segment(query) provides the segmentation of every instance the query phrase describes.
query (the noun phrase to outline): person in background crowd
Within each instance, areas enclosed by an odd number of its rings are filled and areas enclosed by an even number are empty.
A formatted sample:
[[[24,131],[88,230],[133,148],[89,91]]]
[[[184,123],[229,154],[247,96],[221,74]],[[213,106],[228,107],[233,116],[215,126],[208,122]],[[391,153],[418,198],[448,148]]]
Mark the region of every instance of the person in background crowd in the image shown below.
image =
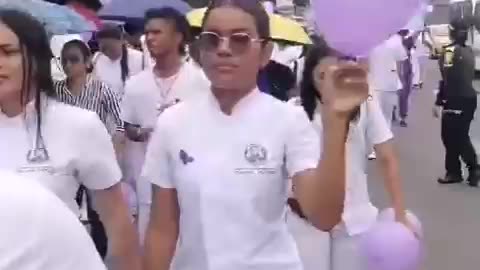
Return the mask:
[[[402,38],[402,43],[407,56],[407,57],[401,65],[402,69],[400,73],[401,74],[400,78],[402,87],[398,92],[398,112],[400,120],[399,125],[402,127],[408,127],[407,119],[409,111],[410,98],[411,92],[413,85],[413,75],[412,54],[414,50],[415,40],[414,36],[409,30],[405,29],[400,31],[399,34]]]
[[[115,119],[115,129],[110,131],[117,154],[117,158],[120,158],[123,142],[123,123],[120,117],[120,108],[119,99],[115,93],[106,84],[90,75],[92,69],[91,54],[87,45],[82,40],[73,40],[66,43],[61,52],[61,63],[67,77],[65,80],[55,82],[54,86],[58,100],[67,104],[89,110],[95,112],[100,118],[108,129],[107,119]],[[97,213],[92,207],[91,196],[87,195],[85,188],[82,186],[78,194],[78,200],[81,206],[83,196],[87,196],[87,202],[88,220],[91,227],[91,233],[97,248],[102,257],[106,257],[107,247],[107,241],[105,229]]]
[[[395,34],[373,50],[369,56],[370,87],[372,92],[377,96],[384,115],[390,128],[392,125],[392,117],[395,107],[398,103],[398,91],[403,87],[400,80],[402,69],[403,71],[402,65],[408,57],[403,45],[401,35]]]
[[[150,183],[144,179],[140,179],[140,171],[142,167],[147,143],[157,118],[164,110],[178,102],[197,97],[208,83],[202,71],[196,67],[191,62],[185,61],[186,47],[190,38],[188,22],[184,16],[173,8],[150,9],[145,16],[145,37],[148,50],[156,63],[154,67],[147,69],[128,80],[125,89],[125,95],[122,102],[122,118],[125,123],[126,135],[128,139],[128,165],[130,169],[129,178],[135,179],[137,186],[137,192],[139,207],[138,219],[141,241],[148,222],[151,200]]]
[[[119,26],[114,24],[105,24],[96,34],[96,40],[98,41],[100,52],[94,56],[93,62],[95,75],[97,76],[114,90],[121,99],[123,97],[125,84],[128,78],[141,72],[144,67],[143,58],[143,54],[139,51],[128,47],[124,38],[124,34]]]
[[[22,269],[55,270],[67,269],[72,270],[107,270],[104,265],[85,229],[76,217],[60,199],[32,179],[23,178],[16,174],[0,171],[0,180],[2,184],[0,191],[0,217],[2,221],[0,225],[0,253],[2,257],[0,261],[0,270]]]
[[[123,123],[120,117],[120,101],[118,96],[108,85],[91,75],[92,69],[92,56],[89,48],[87,44],[80,40],[72,40],[65,44],[61,52],[61,63],[67,77],[65,80],[57,81],[54,84],[58,100],[68,104],[92,111],[98,114],[98,115],[107,128],[107,118],[110,117],[115,120],[116,130],[111,132],[114,136],[116,131],[123,133]]]
[[[205,270],[229,269],[298,270],[303,269],[295,243],[285,223],[285,204],[287,197],[288,180],[285,176],[286,170],[296,186],[295,193],[310,220],[320,229],[329,230],[339,222],[344,200],[345,182],[345,138],[347,131],[348,116],[352,110],[366,99],[368,94],[367,74],[355,65],[334,66],[324,74],[317,74],[317,83],[325,86],[325,104],[323,117],[326,126],[322,152],[318,137],[302,110],[259,91],[257,87],[258,71],[270,61],[271,49],[268,14],[257,0],[219,0],[212,2],[205,14],[201,33],[199,37],[200,62],[212,85],[197,89],[206,92],[202,97],[185,101],[168,109],[159,117],[148,148],[143,174],[154,186],[151,218],[146,239],[146,270],[169,269],[174,256],[173,269],[182,270],[190,269]],[[344,76],[346,81],[333,79]],[[339,98],[337,91],[343,93]]]
[[[464,161],[467,166],[469,173],[467,180],[470,186],[477,187],[480,179],[480,168],[478,164],[477,154],[471,142],[469,133],[471,124],[477,107],[477,95],[473,85],[473,81],[475,77],[475,58],[471,47],[467,46],[466,43],[468,36],[468,24],[463,20],[459,20],[451,23],[450,28],[450,35],[453,42],[444,48],[439,61],[442,78],[439,85],[439,90],[435,104],[434,111],[434,117],[441,117],[441,136],[445,149],[445,166],[446,174],[444,178],[438,178],[439,184],[448,184],[459,183],[463,181],[463,176],[461,163],[460,159]]]
[[[95,113],[58,102],[51,75],[50,62],[52,55],[46,33],[41,23],[25,13],[5,9],[0,12],[0,169],[17,172],[37,181],[55,193],[74,213],[78,214],[79,208],[75,200],[77,190],[82,184],[93,192],[95,206],[105,226],[110,242],[109,248],[114,264],[114,270],[140,270],[137,238],[129,214],[128,207],[120,189],[121,174],[116,159],[111,139],[105,127]]]
[[[359,238],[376,222],[378,210],[371,202],[368,191],[366,164],[365,156],[369,153],[372,144],[378,156],[379,165],[385,182],[385,187],[390,196],[395,213],[396,220],[412,228],[406,218],[404,200],[400,182],[399,167],[392,140],[393,135],[378,103],[378,96],[373,96],[358,107],[352,114],[350,118],[350,125],[346,140],[346,190],[344,208],[341,221],[331,232],[331,270],[355,270],[366,269],[361,253],[358,249]],[[318,89],[314,83],[316,70],[326,70],[329,66],[342,61],[328,46],[325,42],[321,42],[311,49],[306,58],[303,80],[301,84],[301,104],[319,135],[321,141],[324,136],[325,125],[322,121],[323,93],[324,89]]]

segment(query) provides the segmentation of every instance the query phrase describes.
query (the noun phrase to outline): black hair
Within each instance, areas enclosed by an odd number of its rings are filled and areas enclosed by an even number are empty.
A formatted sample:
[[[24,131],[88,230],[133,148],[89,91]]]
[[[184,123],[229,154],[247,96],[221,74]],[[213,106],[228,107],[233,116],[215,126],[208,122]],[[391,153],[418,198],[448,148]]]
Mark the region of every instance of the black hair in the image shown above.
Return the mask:
[[[306,55],[303,73],[302,80],[300,84],[300,93],[301,103],[310,120],[312,120],[316,109],[317,103],[317,99],[321,101],[321,96],[316,89],[314,82],[314,77],[313,73],[315,68],[322,59],[328,56],[333,55],[333,51],[327,44],[324,40],[320,38],[316,38],[314,45],[309,47]]]
[[[465,46],[465,44],[468,39],[468,30],[470,26],[465,19],[458,19],[450,22],[450,35],[454,43],[463,46]]]
[[[212,10],[219,7],[230,6],[238,8],[245,12],[249,14],[254,18],[258,34],[261,39],[269,40],[271,36],[270,29],[270,21],[269,16],[262,4],[257,0],[212,0],[205,13],[202,24],[202,29],[209,15]]]
[[[315,37],[315,43],[308,50],[305,61],[302,80],[300,84],[300,97],[302,106],[307,115],[310,120],[313,120],[315,112],[317,105],[317,99],[321,104],[322,100],[322,96],[317,90],[315,86],[314,79],[314,71],[319,62],[326,57],[331,56],[336,56],[337,54],[333,49],[329,47],[325,40],[321,37]],[[350,116],[350,121],[354,121],[358,119],[360,115],[360,106],[353,110]]]
[[[114,39],[122,41],[124,37],[124,34],[122,30],[118,25],[114,24],[104,24],[100,30],[96,34],[96,40],[105,39]],[[127,46],[124,42],[122,45],[122,55],[120,60],[121,72],[121,80],[125,83],[128,77],[130,72],[128,62],[128,50]]]
[[[90,49],[86,43],[80,40],[72,40],[68,42],[63,45],[61,52],[62,57],[63,57],[66,51],[71,48],[77,48],[80,50],[85,61],[91,57],[92,55]],[[91,73],[93,70],[93,66],[91,66],[87,68],[87,73]]]
[[[187,51],[186,50],[187,45],[191,42],[191,38],[190,27],[189,23],[186,17],[182,13],[175,9],[171,7],[165,7],[161,8],[153,8],[146,11],[145,16],[145,24],[152,20],[157,19],[161,19],[166,20],[172,23],[176,32],[182,34],[182,41],[179,47],[179,51],[181,55],[185,55]]]
[[[22,58],[22,66],[23,72],[21,100],[20,101],[23,106],[27,104],[32,96],[34,97],[34,105],[36,113],[37,129],[37,135],[41,138],[42,113],[41,94],[43,93],[53,98],[55,95],[51,71],[51,60],[53,56],[47,34],[42,24],[30,15],[16,10],[0,9],[0,22],[8,27],[18,37]]]

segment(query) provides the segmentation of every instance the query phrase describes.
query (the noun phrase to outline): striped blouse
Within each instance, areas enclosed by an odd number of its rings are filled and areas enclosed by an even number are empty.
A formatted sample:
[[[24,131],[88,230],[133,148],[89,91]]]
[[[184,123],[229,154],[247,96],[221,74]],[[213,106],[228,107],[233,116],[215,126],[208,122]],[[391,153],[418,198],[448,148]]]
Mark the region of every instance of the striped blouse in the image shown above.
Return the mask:
[[[96,112],[102,121],[110,131],[112,124],[113,121],[117,131],[123,131],[123,122],[120,116],[120,100],[116,93],[107,86],[106,84],[99,80],[89,76],[84,90],[78,95],[72,94],[68,88],[66,80],[56,81],[54,84],[58,100],[67,104]]]

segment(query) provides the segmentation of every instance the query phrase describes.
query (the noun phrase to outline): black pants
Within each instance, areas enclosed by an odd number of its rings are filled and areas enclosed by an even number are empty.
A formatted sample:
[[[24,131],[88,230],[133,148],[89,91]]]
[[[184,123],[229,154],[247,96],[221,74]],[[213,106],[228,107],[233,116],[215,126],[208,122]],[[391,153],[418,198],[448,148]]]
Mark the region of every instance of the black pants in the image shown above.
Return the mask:
[[[444,108],[444,112],[442,118],[441,137],[446,150],[445,167],[447,174],[462,176],[462,169],[460,159],[463,160],[469,169],[477,168],[477,156],[474,148],[471,142],[469,133],[471,122],[473,119],[477,104],[477,100],[475,96],[474,98],[460,98],[448,100]],[[459,111],[456,113],[451,111],[449,110],[454,110]]]
[[[86,196],[87,202],[87,211],[91,232],[91,236],[96,247],[96,248],[100,255],[102,259],[105,259],[107,253],[108,245],[108,241],[105,229],[97,213],[93,208],[91,199],[85,187],[81,186],[77,193],[76,201],[80,206],[82,201],[83,196]]]

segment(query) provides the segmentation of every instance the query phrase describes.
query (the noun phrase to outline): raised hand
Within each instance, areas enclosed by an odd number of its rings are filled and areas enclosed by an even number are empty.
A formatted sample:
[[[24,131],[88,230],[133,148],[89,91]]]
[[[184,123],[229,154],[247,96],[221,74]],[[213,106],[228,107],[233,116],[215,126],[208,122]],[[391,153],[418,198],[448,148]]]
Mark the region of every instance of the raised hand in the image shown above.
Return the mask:
[[[344,117],[348,119],[353,112],[369,97],[369,89],[366,69],[358,63],[346,62],[331,61],[333,62],[323,65],[318,65],[314,71],[314,75],[315,87],[322,97],[322,110],[325,110],[334,115],[342,118]]]

